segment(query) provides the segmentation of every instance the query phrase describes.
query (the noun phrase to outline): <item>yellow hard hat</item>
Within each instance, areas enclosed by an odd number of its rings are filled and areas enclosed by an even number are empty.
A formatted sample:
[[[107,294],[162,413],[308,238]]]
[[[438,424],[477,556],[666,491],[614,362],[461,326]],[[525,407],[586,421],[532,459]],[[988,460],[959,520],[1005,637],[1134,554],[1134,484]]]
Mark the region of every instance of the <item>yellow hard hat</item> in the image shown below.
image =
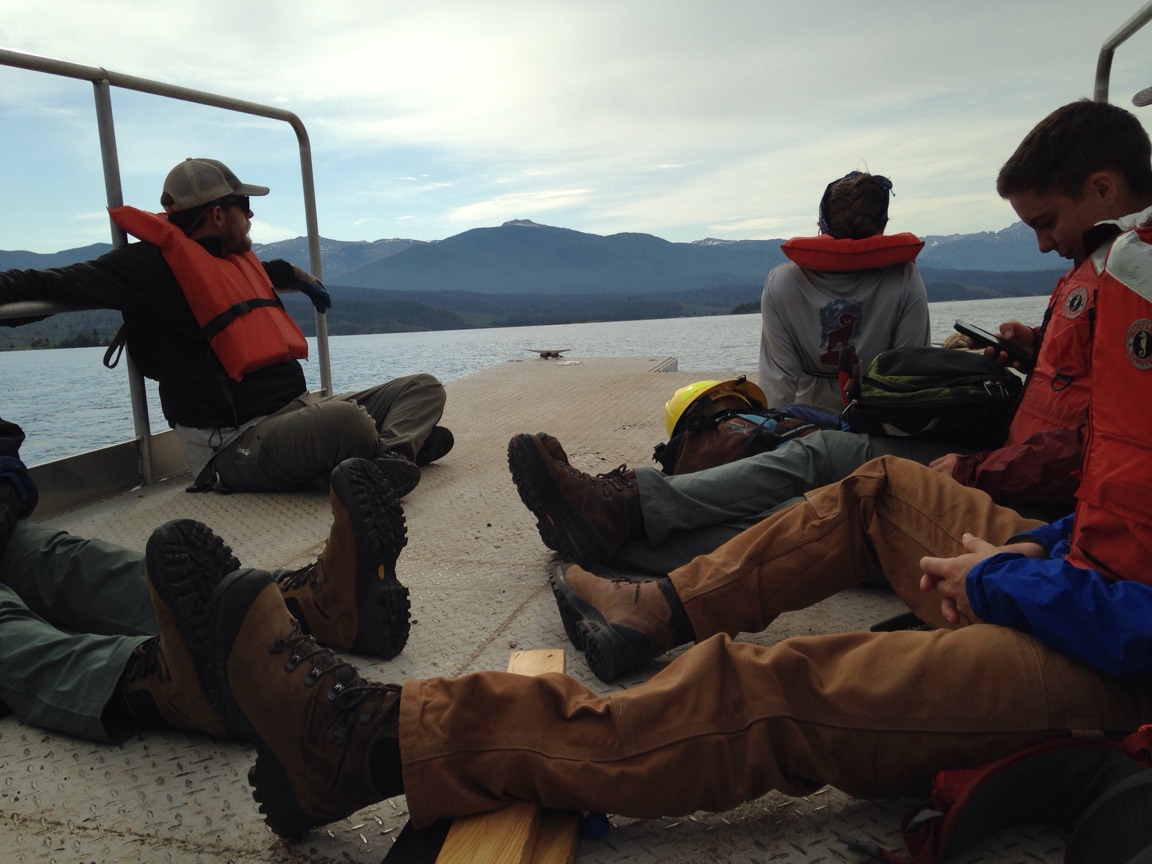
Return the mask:
[[[766,407],[766,396],[760,387],[743,376],[725,381],[707,380],[692,383],[678,389],[665,405],[665,421],[669,437],[675,435],[679,424],[687,415],[708,416],[723,410],[744,407],[755,409]]]

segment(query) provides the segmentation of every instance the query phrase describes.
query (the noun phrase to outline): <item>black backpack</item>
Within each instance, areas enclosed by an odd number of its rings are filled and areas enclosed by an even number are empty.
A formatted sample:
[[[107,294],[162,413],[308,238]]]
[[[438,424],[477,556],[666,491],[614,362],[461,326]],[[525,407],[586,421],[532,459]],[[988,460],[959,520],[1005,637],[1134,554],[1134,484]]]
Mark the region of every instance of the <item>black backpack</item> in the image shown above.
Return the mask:
[[[848,385],[847,404],[841,418],[852,431],[891,437],[913,437],[954,442],[975,449],[992,449],[1003,445],[1023,384],[1019,375],[981,353],[958,349],[929,347],[911,347],[885,351],[876,356],[864,374]]]

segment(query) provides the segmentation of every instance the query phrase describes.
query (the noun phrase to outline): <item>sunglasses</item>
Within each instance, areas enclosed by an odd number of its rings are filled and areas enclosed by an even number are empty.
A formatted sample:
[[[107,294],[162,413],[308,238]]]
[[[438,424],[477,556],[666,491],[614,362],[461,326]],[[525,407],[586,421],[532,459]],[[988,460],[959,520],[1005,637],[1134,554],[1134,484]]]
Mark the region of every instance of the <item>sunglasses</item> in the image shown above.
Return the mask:
[[[226,208],[234,206],[239,208],[245,213],[250,212],[250,196],[245,195],[243,196],[233,196],[222,199],[218,202],[219,206]]]

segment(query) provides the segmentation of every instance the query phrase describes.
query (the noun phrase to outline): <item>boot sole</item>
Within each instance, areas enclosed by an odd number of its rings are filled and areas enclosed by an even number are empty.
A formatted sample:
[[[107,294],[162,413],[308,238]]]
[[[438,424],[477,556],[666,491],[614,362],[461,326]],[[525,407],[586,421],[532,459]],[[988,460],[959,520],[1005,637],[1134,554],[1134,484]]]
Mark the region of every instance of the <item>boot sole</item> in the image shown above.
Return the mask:
[[[450,430],[442,426],[435,426],[415,456],[414,461],[416,465],[422,467],[439,460],[448,454],[454,448],[454,437]]]
[[[340,465],[332,474],[332,489],[349,514],[356,538],[356,563],[355,592],[358,626],[350,651],[391,660],[402,651],[410,635],[410,590],[399,582],[396,573],[396,562],[407,541],[405,520],[402,507],[394,498],[383,474],[376,465],[364,459]]]
[[[414,490],[419,484],[422,475],[418,466],[414,463],[402,458],[392,458],[378,457],[373,462],[374,466],[380,471],[383,478],[391,488],[392,496],[397,499],[401,499]]]
[[[519,497],[536,518],[538,531],[544,544],[567,560],[586,565],[607,564],[611,556],[609,551],[595,536],[581,528],[583,522],[565,501],[548,472],[541,463],[542,457],[532,435],[522,433],[513,437],[508,444],[508,463]]]
[[[609,624],[597,608],[581,599],[562,576],[561,568],[557,567],[550,576],[550,582],[566,634],[575,648],[584,653],[587,664],[595,676],[604,683],[610,683],[623,676],[639,670],[650,664],[655,658],[646,638],[640,633],[627,628]]]
[[[227,666],[232,647],[254,600],[273,581],[266,572],[248,569],[233,573],[220,582],[213,595],[208,613],[213,624],[209,638],[210,655],[209,696],[220,701],[222,714],[230,727],[241,731],[244,737],[255,745],[257,752],[256,760],[248,774],[249,783],[253,788],[253,797],[268,826],[279,836],[292,841],[301,839],[312,828],[325,822],[302,809],[291,791],[288,775],[279,760],[256,732],[236,703],[228,681]]]
[[[168,522],[156,529],[147,542],[145,561],[148,580],[160,601],[167,606],[185,644],[197,665],[201,680],[205,684],[209,635],[211,622],[209,607],[213,592],[226,575],[240,568],[240,563],[223,540],[202,523],[192,520],[182,519]],[[206,686],[210,700],[217,711],[222,709]]]

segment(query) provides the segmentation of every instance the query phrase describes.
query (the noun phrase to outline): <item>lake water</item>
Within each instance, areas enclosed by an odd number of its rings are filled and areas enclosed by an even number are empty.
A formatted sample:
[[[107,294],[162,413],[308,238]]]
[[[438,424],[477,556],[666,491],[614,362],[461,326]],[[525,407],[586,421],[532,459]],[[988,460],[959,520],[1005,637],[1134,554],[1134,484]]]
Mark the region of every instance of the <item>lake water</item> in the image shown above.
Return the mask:
[[[529,348],[571,348],[566,357],[611,356],[676,357],[680,371],[732,370],[736,372],[754,372],[758,363],[760,315],[748,315],[334,337],[329,340],[335,391],[363,389],[386,379],[418,371],[430,372],[445,382],[507,361],[533,359]],[[106,370],[102,364],[103,348],[0,352],[5,387],[0,416],[21,425],[28,437],[20,453],[28,465],[52,460],[134,437],[126,370]],[[993,331],[1006,319],[1039,324],[1048,298],[1038,297],[932,303],[933,341],[940,342],[950,333],[956,317]],[[148,382],[153,430],[165,429],[154,384]],[[310,388],[319,388],[318,363],[304,364]]]

